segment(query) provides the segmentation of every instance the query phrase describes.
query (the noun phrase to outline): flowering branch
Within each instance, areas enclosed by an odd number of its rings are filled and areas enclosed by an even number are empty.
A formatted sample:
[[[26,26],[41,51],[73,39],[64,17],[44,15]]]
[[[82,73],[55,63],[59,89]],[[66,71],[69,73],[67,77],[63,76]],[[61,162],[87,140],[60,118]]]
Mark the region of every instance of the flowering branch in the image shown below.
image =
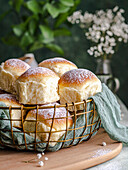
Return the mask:
[[[79,25],[83,30],[84,28],[86,38],[92,42],[95,44],[86,51],[91,55],[94,55],[94,57],[97,57],[105,59],[110,58],[114,54],[119,43],[122,42],[127,43],[128,41],[128,26],[125,22],[125,19],[122,14],[125,12],[123,9],[119,9],[119,8],[117,5],[115,8],[111,9],[107,9],[106,11],[100,10],[93,14],[86,12],[85,12],[83,16],[81,11],[78,11],[74,12],[72,16],[68,17],[68,21],[73,24],[79,24]]]

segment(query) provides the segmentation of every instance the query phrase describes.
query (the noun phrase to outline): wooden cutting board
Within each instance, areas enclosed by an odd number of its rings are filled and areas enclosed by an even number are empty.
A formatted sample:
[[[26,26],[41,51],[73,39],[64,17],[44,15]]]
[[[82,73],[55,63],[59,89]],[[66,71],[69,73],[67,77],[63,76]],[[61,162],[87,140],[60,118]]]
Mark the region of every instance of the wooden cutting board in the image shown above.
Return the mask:
[[[48,157],[48,161],[44,161],[44,166],[40,168],[37,161],[32,163],[25,163],[22,161],[27,161],[37,157],[37,153],[35,152],[31,152],[8,150],[0,150],[0,169],[3,170],[27,170],[32,170],[41,169],[46,170],[50,169],[63,170],[78,170],[87,168],[100,164],[109,160],[113,158],[119,154],[122,148],[122,143],[117,142],[110,139],[106,132],[102,129],[100,129],[97,134],[88,141],[73,147],[62,149],[56,152],[48,152],[39,160],[44,160],[44,156]],[[102,146],[102,142],[106,142],[107,144],[106,146]]]

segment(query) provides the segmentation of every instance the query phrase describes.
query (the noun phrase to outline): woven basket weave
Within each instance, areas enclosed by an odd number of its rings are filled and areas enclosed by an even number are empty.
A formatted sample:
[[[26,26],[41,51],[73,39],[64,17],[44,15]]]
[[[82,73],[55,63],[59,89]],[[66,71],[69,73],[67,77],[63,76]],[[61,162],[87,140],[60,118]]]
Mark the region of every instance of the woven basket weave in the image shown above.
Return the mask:
[[[10,130],[8,129],[0,129],[0,133],[4,131],[4,132],[9,131],[11,135],[12,139],[12,143],[7,142],[0,140],[0,142],[1,146],[15,148],[20,150],[22,145],[22,149],[29,150],[29,146],[33,146],[31,150],[38,150],[38,144],[45,144],[45,148],[43,148],[43,151],[48,150],[50,142],[54,142],[61,143],[61,147],[58,149],[65,147],[69,147],[73,145],[76,145],[82,142],[83,140],[86,141],[90,139],[92,135],[96,134],[100,127],[101,121],[96,112],[95,108],[95,104],[93,100],[89,98],[89,100],[76,103],[62,105],[46,106],[38,106],[40,105],[29,106],[13,107],[0,107],[0,109],[10,110],[9,111],[10,119],[2,119],[8,121],[9,121],[11,126]],[[38,110],[41,109],[48,109],[50,108],[54,108],[54,114],[52,120],[50,131],[44,132],[37,131],[38,115]],[[60,130],[65,132],[62,138],[61,138],[57,141],[51,141],[50,138],[52,133],[56,133],[61,131],[52,131],[53,125],[55,119],[66,119],[66,130]],[[36,120],[25,120],[28,121],[34,121],[35,123],[35,131],[33,132],[25,132],[24,125],[23,111],[25,110],[29,111],[35,109],[36,109]],[[55,118],[56,110],[59,107],[65,107],[67,111],[66,117]],[[11,118],[11,114],[12,110],[21,110],[21,120],[17,119],[18,120],[14,119]],[[37,133],[48,133],[49,135],[48,140],[46,141],[39,141],[37,138]],[[24,139],[23,143],[19,144],[18,145],[14,138],[14,133],[18,133],[23,134],[23,139]],[[21,121],[22,127],[20,131],[13,128],[12,123],[14,121]],[[34,141],[30,143],[27,143],[26,136],[29,133],[34,133]],[[77,120],[80,116],[84,117],[85,122],[82,126],[77,124]],[[73,117],[73,123],[74,121],[73,127],[68,128],[68,117]],[[81,105],[85,107],[83,111],[77,111],[76,107]],[[73,112],[69,116],[68,113],[69,109],[68,111],[69,106],[73,108]],[[72,138],[67,138],[69,131],[73,133]],[[88,104],[90,104],[91,105],[90,110],[86,109]],[[77,132],[81,130],[82,129],[81,133],[77,136]],[[64,143],[69,143],[68,145]],[[47,119],[45,120],[49,120],[51,119]]]

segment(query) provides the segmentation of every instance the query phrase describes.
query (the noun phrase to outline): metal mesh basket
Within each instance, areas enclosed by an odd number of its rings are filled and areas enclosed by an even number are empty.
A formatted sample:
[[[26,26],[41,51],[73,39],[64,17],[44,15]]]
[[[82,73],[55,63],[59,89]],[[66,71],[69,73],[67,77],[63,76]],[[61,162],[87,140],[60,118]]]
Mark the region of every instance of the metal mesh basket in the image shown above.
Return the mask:
[[[77,145],[83,141],[85,141],[89,140],[91,136],[96,134],[96,133],[100,127],[101,121],[95,110],[95,104],[93,100],[89,98],[89,100],[76,103],[62,105],[46,106],[41,106],[37,105],[31,106],[26,106],[22,105],[21,107],[0,107],[0,109],[4,110],[8,110],[9,116],[11,118],[0,118],[0,122],[5,121],[5,122],[10,124],[10,128],[1,128],[0,131],[1,136],[0,138],[0,142],[1,146],[15,148],[19,150],[28,150],[43,151],[48,150],[55,151],[64,147],[69,147],[73,145]],[[41,132],[43,131],[37,131],[38,117],[38,110],[41,109],[48,109],[50,108],[54,108],[54,114],[52,120],[51,127],[49,131]],[[23,111],[25,110],[27,111],[35,109],[36,109],[36,120],[25,120],[27,121],[31,121],[35,122],[35,130],[32,132],[25,131],[24,126],[24,122]],[[66,126],[65,130],[56,131],[52,131],[53,126],[55,119],[66,119]],[[62,117],[58,118],[55,117],[56,112],[56,108],[58,108],[59,107],[65,107],[67,111],[66,117]],[[61,131],[64,131],[64,135],[58,140],[56,141],[52,141],[50,140],[52,132],[53,133],[57,133]],[[11,114],[12,110],[20,110],[21,112],[21,119],[12,119]],[[41,141],[37,139],[37,134],[39,133],[47,133],[48,135],[48,140],[46,141]],[[13,121],[21,121],[22,128],[21,129],[15,128],[13,126]],[[68,118],[70,117],[74,118],[73,119],[73,126],[69,128],[68,127]],[[80,105],[84,107],[84,110],[77,111],[77,106],[81,106]],[[68,114],[69,110],[69,106],[73,108],[73,112],[69,116]],[[29,133],[34,133],[34,137],[30,136],[31,140],[29,140]],[[53,147],[50,146],[50,142],[57,144]],[[19,143],[18,138],[22,137],[20,142]],[[7,133],[6,137],[3,135]],[[83,123],[78,123],[81,122]]]

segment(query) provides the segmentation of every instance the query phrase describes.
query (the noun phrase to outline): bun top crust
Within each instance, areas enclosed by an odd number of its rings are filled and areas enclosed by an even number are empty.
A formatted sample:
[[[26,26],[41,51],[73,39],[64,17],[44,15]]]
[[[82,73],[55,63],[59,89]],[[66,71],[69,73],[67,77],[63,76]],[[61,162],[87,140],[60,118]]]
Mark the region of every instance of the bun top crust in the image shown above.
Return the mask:
[[[18,104],[18,99],[17,101],[15,95],[11,94],[0,94],[0,101],[3,102],[8,105],[16,105],[20,106],[19,102]]]
[[[30,66],[28,64],[21,60],[17,59],[10,59],[6,61],[5,60],[4,67],[3,66],[4,70],[11,72],[13,75],[20,75],[30,68]]]
[[[45,125],[46,124],[49,126],[51,126],[51,124],[53,120],[52,120],[54,113],[54,108],[49,108],[45,109],[40,109],[38,110],[38,114],[37,118],[39,121],[43,121],[41,120],[45,121]],[[66,122],[66,118],[65,118],[67,114],[67,112],[65,108],[63,107],[58,107],[60,108],[56,108],[55,114],[55,118],[61,118],[59,119],[54,119],[54,121],[55,127],[56,125],[63,126],[65,127]],[[34,117],[35,119],[36,115],[36,111],[37,113],[36,109],[29,111],[28,115],[26,116],[29,117]],[[68,120],[68,126],[72,125],[73,122],[71,117],[69,117]],[[45,106],[54,106],[54,104],[48,104],[46,105],[42,105]],[[68,116],[70,116],[70,113],[68,113]],[[50,119],[48,120],[42,120],[44,119]],[[57,102],[56,105],[59,105]]]
[[[38,82],[42,81],[43,78],[50,78],[50,77],[59,79],[59,77],[55,74],[57,73],[55,73],[51,70],[47,68],[42,67],[39,67],[35,68],[31,68],[29,69],[18,78],[17,81],[24,82],[31,80],[34,81],[40,81]]]
[[[86,69],[73,69],[75,70],[71,70],[62,75],[59,81],[59,85],[66,86],[75,86],[75,85],[77,86],[80,85],[78,86],[82,85],[83,87],[83,84],[88,83],[99,82],[100,84],[100,81],[95,74],[90,71]]]
[[[48,68],[52,70],[60,77],[66,72],[73,69],[77,69],[77,66],[73,63],[63,58],[55,57],[57,58],[53,58],[42,61],[39,65],[40,67],[44,67]]]
[[[74,68],[77,68],[77,66],[73,63],[72,62],[60,57],[57,57],[53,58],[47,59],[43,61],[38,65],[40,66],[44,66],[48,64],[48,65],[61,64],[66,64],[74,66]]]

